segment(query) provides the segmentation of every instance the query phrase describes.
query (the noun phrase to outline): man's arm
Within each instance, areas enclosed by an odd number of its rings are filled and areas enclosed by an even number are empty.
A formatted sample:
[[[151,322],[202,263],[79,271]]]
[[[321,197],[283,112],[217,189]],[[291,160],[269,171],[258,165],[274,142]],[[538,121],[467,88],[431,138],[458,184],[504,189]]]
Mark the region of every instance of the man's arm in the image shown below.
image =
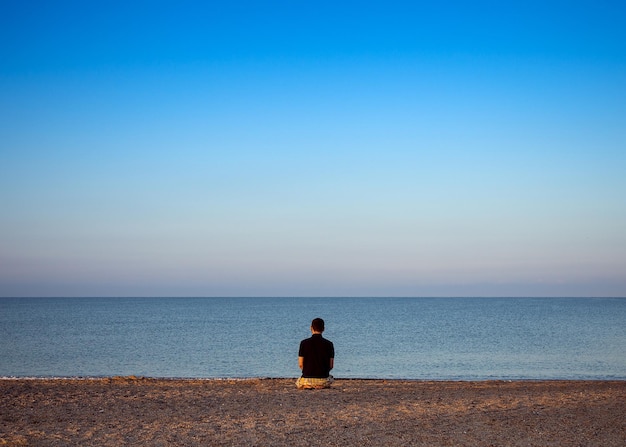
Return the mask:
[[[330,358],[330,360],[329,364],[330,368],[328,369],[332,370],[334,366],[334,358]]]
[[[304,361],[304,357],[299,356],[298,359],[299,368],[302,370],[303,369]]]

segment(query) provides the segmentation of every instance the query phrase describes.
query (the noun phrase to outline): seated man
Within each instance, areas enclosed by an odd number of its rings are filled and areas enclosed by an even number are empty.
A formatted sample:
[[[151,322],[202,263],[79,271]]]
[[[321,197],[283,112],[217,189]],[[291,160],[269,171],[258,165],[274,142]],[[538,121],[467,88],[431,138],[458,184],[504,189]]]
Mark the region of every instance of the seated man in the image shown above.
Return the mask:
[[[328,388],[334,380],[329,371],[334,367],[334,346],[332,342],[322,337],[324,329],[324,321],[320,318],[316,318],[312,321],[311,328],[312,335],[311,337],[301,341],[298,356],[299,366],[302,371],[302,376],[297,380],[296,384],[298,389],[311,389]]]

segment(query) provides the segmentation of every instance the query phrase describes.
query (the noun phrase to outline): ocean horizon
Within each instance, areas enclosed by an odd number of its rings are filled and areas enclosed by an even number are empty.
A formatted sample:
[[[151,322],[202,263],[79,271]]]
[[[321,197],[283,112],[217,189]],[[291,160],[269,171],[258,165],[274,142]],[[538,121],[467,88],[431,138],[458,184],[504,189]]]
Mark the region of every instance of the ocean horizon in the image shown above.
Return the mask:
[[[298,378],[297,355],[299,341],[310,335],[309,328],[312,318],[321,317],[326,321],[325,336],[335,343],[336,354],[334,376],[340,378],[440,380],[626,380],[626,298],[331,298],[248,297],[244,298],[0,298],[0,377],[78,377],[137,376],[161,378]]]

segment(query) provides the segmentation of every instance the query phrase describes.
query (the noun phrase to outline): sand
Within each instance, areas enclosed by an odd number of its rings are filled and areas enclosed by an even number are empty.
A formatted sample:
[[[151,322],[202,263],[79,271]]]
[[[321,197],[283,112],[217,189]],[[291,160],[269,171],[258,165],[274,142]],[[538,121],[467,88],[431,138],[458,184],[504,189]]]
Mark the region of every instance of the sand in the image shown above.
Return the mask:
[[[126,377],[101,379],[0,379],[0,445],[21,446],[424,446],[626,446],[626,381],[524,381],[446,382],[383,380],[339,380],[328,390],[296,390],[292,379],[210,380],[169,380]]]

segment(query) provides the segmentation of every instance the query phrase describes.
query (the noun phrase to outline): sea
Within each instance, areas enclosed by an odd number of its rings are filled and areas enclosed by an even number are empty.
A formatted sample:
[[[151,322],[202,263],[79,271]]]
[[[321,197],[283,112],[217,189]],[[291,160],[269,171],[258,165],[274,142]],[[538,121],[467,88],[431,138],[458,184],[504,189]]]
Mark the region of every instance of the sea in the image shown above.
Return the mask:
[[[137,376],[163,378],[294,378],[299,376],[297,357],[300,340],[310,336],[310,321],[319,316],[327,322],[324,336],[335,344],[335,368],[332,373],[337,378],[436,380],[626,380],[626,298],[276,298],[0,298],[0,377],[78,377]]]

